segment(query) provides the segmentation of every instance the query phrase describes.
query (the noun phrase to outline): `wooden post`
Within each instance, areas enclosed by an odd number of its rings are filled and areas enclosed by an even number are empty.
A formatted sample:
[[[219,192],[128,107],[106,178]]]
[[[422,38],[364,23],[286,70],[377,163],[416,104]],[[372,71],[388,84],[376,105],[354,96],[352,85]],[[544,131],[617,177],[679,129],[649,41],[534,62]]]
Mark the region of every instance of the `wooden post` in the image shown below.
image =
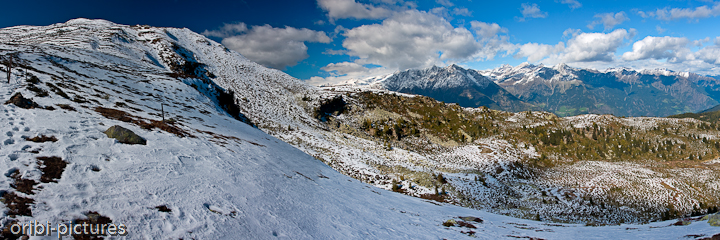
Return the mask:
[[[6,66],[7,70],[7,76],[8,84],[10,83],[12,67],[12,57],[9,57],[6,63],[7,67]]]
[[[161,101],[161,106],[162,120],[163,124],[165,122],[164,113],[164,109],[163,104]]]

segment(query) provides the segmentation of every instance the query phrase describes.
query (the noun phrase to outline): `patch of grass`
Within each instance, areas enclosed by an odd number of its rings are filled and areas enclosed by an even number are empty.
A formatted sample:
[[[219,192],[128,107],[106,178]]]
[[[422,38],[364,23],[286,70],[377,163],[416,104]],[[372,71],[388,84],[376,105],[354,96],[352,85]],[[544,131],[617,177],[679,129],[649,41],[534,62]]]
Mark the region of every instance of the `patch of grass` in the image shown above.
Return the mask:
[[[31,74],[28,74],[31,76],[25,81],[28,83],[32,84],[36,84],[40,82],[39,78]]]
[[[18,191],[29,195],[33,195],[34,193],[33,191],[35,187],[38,183],[36,181],[29,179],[22,179],[20,174],[19,171],[15,171],[11,176],[11,177],[14,181],[9,185],[13,188]]]
[[[128,105],[126,103],[122,102],[115,102],[114,106],[115,104],[115,108],[116,107],[128,108]]]
[[[171,209],[169,208],[165,205],[161,205],[159,206],[154,207],[159,211],[162,212],[171,212]]]
[[[92,211],[85,214],[87,218],[85,219],[74,219],[72,224],[77,224],[84,225],[82,224],[90,225],[91,230],[97,229],[104,224],[108,224],[113,223],[111,219],[105,216],[103,216],[96,212]],[[74,240],[88,240],[103,239],[101,234],[95,234],[89,233],[91,234],[81,234],[73,235]]]
[[[32,213],[30,207],[34,202],[34,200],[29,198],[22,197],[12,192],[5,192],[2,197],[3,202],[8,210],[6,214],[11,217],[15,217],[19,215],[24,216],[32,216]]]
[[[78,95],[75,95],[73,99],[72,100],[73,102],[80,103],[89,103],[89,101],[88,101],[84,98]]]
[[[425,199],[431,200],[439,202],[446,202],[446,200],[444,196],[440,194],[434,194],[426,193],[420,195],[420,198]]]
[[[35,142],[41,143],[44,142],[49,142],[47,141],[55,142],[59,140],[54,136],[49,136],[41,135],[31,138],[25,138],[25,140]]]
[[[64,98],[69,99],[71,99],[63,90],[51,83],[47,82],[45,83],[49,88],[50,86],[50,90]]]
[[[152,120],[145,121],[146,119],[132,115],[128,113],[121,110],[107,108],[101,107],[96,107],[94,110],[99,113],[103,116],[107,118],[121,121],[135,124],[145,129],[151,129],[158,128],[162,130],[180,137],[186,137],[184,136],[195,137],[190,134],[177,127],[173,124],[168,124],[167,122]]]
[[[59,108],[71,111],[75,111],[77,110],[73,107],[67,104],[56,104],[56,106],[61,107]]]
[[[28,90],[34,92],[37,97],[45,97],[49,96],[49,93],[46,91],[34,85],[29,85],[25,88]]]
[[[9,221],[11,222],[6,223],[5,228],[2,229],[0,233],[0,239],[12,240],[16,240],[21,238],[23,236],[20,234],[13,234],[10,228],[12,225],[17,223],[17,221],[15,220]]]
[[[61,157],[53,156],[51,157],[37,157],[38,161],[38,165],[41,165],[40,169],[42,173],[40,181],[44,183],[57,182],[57,179],[60,179],[62,174],[64,170],[67,165],[67,162],[63,161]]]
[[[476,229],[477,227],[470,223],[463,221],[458,221],[457,223],[459,227],[463,227]]]
[[[97,107],[96,106],[95,111],[99,113],[103,116],[107,118],[121,121],[126,122],[134,123],[135,120],[132,118],[133,116],[125,112],[120,110],[101,107]]]
[[[483,220],[477,217],[467,216],[469,217],[457,217],[465,221],[471,221],[479,223],[483,223]]]
[[[150,120],[150,123],[145,124],[140,126],[147,129],[158,128],[162,130],[180,137],[185,136],[193,136],[179,128],[173,125],[172,124],[172,123],[168,124],[168,122],[158,121],[154,120]]]

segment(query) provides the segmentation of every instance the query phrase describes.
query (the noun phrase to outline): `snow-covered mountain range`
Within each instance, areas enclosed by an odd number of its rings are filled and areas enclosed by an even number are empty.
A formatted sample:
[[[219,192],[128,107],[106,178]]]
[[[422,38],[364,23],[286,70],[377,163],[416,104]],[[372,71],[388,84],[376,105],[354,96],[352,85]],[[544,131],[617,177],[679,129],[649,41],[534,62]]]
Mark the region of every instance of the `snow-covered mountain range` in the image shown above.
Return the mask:
[[[456,103],[465,107],[476,107],[485,106],[496,109],[503,109],[513,111],[521,111],[530,108],[529,104],[524,103],[501,87],[496,84],[492,79],[479,74],[477,71],[465,69],[455,64],[442,68],[436,66],[424,69],[412,69],[388,75],[359,80],[352,79],[338,84],[338,86],[355,86],[387,90],[391,91],[428,96],[441,101]]]
[[[673,226],[667,221],[643,225],[627,224],[618,226],[588,227],[583,224],[553,224],[514,218],[408,196],[380,189],[339,173],[363,172],[379,175],[368,163],[382,158],[375,150],[377,143],[328,131],[329,126],[312,116],[312,110],[324,100],[338,93],[309,86],[279,71],[265,68],[188,29],[163,28],[121,25],[102,20],[76,19],[48,26],[22,26],[0,29],[0,54],[4,60],[12,59],[11,79],[0,78],[0,98],[3,102],[21,94],[36,104],[24,105],[16,102],[0,105],[0,167],[3,171],[0,181],[3,238],[15,238],[8,231],[13,223],[48,222],[53,224],[109,221],[127,226],[129,239],[325,239],[354,238],[358,239],[519,238],[571,239],[584,238],[681,238],[687,235],[711,236],[719,232],[705,220],[689,219],[689,225]],[[146,140],[145,145],[128,145],[107,137],[104,131],[115,125],[127,128]],[[332,156],[324,156],[325,164],[307,153],[319,153],[318,149],[331,149]],[[479,83],[477,73],[464,73],[479,86],[489,86],[492,82]],[[397,151],[391,160],[413,153]],[[348,145],[336,145],[344,140]]]
[[[363,80],[349,80],[337,85],[367,87],[424,95],[443,101],[456,103],[465,107],[487,106],[494,109],[510,111],[541,110],[552,112],[560,116],[571,116],[590,113],[603,114],[612,114],[618,116],[665,116],[687,112],[698,112],[712,107],[720,103],[720,80],[687,72],[674,72],[666,69],[644,70],[637,71],[626,68],[609,69],[602,71],[572,68],[562,63],[552,67],[524,63],[514,67],[507,65],[494,69],[481,71],[463,68],[453,65],[445,68],[433,67],[425,69],[413,69],[399,72],[389,75]],[[487,96],[490,100],[476,101]],[[468,82],[478,82],[479,87]]]
[[[665,69],[643,70],[637,71],[626,68],[608,69],[604,71],[571,68],[564,64],[559,64],[553,67],[546,67],[542,65],[521,64],[515,67],[506,66],[496,69],[479,72],[484,75],[492,78],[500,85],[524,101],[540,106],[545,110],[557,113],[563,116],[590,113],[612,114],[618,116],[664,116],[686,112],[695,112],[707,109],[718,104],[720,82],[716,79],[687,72],[675,72]]]

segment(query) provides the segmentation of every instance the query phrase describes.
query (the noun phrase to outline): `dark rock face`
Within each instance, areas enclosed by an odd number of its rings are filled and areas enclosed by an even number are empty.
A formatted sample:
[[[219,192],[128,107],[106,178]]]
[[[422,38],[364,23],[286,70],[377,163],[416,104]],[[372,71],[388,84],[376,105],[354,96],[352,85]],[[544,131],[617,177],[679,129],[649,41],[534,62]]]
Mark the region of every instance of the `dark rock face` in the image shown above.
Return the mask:
[[[346,103],[341,96],[335,96],[334,98],[326,100],[316,109],[315,113],[315,117],[322,121],[326,121],[328,116],[337,115],[344,113],[347,110]]]
[[[21,93],[16,93],[9,99],[11,100],[6,101],[5,104],[13,104],[17,106],[18,107],[28,109],[36,108],[40,108],[40,106],[36,103],[30,99],[27,99],[23,97]]]
[[[127,144],[139,144],[146,145],[146,140],[133,132],[132,131],[117,125],[111,127],[104,132],[108,137],[117,139],[119,142]]]

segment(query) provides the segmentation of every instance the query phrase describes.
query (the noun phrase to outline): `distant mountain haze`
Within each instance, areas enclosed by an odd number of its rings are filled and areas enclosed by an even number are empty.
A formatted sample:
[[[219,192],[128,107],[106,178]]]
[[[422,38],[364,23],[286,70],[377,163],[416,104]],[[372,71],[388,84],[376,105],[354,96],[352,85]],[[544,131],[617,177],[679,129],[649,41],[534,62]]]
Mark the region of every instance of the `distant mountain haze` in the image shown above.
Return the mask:
[[[495,69],[482,71],[462,68],[456,65],[402,71],[386,76],[378,77],[364,81],[353,80],[341,83],[383,89],[432,97],[440,101],[457,104],[464,107],[475,107],[486,106],[492,109],[511,111],[542,110],[554,113],[560,116],[571,116],[590,113],[599,114],[611,114],[617,116],[666,116],[690,112],[699,112],[717,105],[720,100],[720,83],[718,79],[687,72],[676,72],[665,69],[643,70],[634,70],[626,68],[613,68],[602,71],[587,69],[572,68],[564,64],[549,67],[524,63],[515,67],[507,65]]]

